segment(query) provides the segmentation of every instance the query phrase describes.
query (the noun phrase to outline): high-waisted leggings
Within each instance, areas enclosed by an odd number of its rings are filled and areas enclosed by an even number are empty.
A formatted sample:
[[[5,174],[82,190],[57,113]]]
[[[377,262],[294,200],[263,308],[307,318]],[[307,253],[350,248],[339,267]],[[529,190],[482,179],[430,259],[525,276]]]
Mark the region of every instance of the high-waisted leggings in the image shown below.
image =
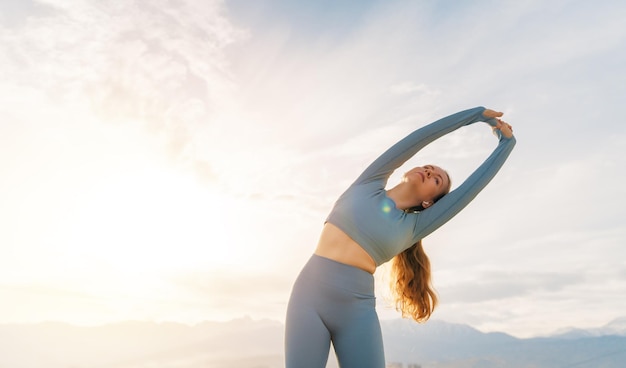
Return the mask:
[[[331,341],[341,368],[384,368],[385,364],[381,330],[379,320],[375,308],[374,279],[372,273],[322,257],[313,255],[301,272],[294,285],[288,307],[286,320],[285,349],[286,368],[324,368],[327,362]]]

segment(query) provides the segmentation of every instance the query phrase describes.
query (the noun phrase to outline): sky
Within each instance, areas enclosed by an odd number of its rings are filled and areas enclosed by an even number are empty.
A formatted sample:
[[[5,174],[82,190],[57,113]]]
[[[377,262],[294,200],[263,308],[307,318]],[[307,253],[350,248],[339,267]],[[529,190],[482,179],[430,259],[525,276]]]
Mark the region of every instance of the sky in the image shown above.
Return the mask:
[[[620,112],[626,98],[626,5],[620,1],[465,1],[351,0],[339,1],[235,0],[185,1],[5,0],[0,5],[0,252],[0,323],[67,322],[86,326],[124,320],[175,321],[192,324],[207,320],[224,321],[245,316],[283,321],[292,282],[314,249],[324,221],[335,200],[372,160],[408,133],[443,116],[479,105],[502,111],[517,137],[517,146],[497,177],[465,210],[423,241],[433,267],[433,281],[441,303],[432,318],[470,325],[483,331],[501,331],[520,337],[540,336],[571,327],[598,327],[626,315],[626,174],[626,127]],[[450,172],[454,188],[485,159],[498,143],[487,127],[477,123],[450,134],[427,147],[390,177],[389,187],[400,181],[401,173],[416,165],[436,164]],[[388,265],[376,270],[377,309],[381,319],[398,318],[388,293]]]

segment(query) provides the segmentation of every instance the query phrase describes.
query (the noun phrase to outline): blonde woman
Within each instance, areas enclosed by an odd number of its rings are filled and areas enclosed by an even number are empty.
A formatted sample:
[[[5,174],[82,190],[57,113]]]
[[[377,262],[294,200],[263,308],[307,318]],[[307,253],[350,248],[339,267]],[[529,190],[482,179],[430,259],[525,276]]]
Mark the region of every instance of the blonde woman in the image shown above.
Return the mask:
[[[403,314],[421,322],[429,318],[438,301],[430,281],[430,263],[422,247],[421,240],[448,221],[467,205],[489,182],[501,168],[516,143],[511,126],[500,119],[503,113],[481,107],[475,107],[438,120],[413,132],[390,148],[373,162],[339,198],[327,218],[316,249],[295,282],[287,310],[285,342],[286,368],[325,368],[331,341],[341,368],[383,368],[385,364],[381,330],[375,307],[374,281],[373,274],[378,266],[393,259],[392,273],[395,278],[392,288],[396,299],[396,306]],[[414,168],[405,173],[400,183],[390,189],[385,189],[391,173],[428,144],[450,132],[479,121],[489,124],[500,142],[490,156],[456,190],[450,191],[451,182],[447,172],[437,166],[429,165]]]

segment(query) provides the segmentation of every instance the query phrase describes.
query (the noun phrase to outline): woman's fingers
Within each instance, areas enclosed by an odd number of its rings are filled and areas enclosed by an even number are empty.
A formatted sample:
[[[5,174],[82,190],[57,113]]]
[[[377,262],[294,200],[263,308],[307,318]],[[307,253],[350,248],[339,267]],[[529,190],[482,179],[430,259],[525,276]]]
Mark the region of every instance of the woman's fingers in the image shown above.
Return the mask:
[[[495,127],[501,127],[503,125],[507,127],[508,127],[508,129],[512,130],[512,126],[503,120],[499,118],[496,118],[497,122],[498,120],[498,125]]]
[[[497,118],[503,116],[503,112],[499,112],[491,109],[485,109],[483,112],[483,116],[487,118]]]
[[[511,138],[513,134],[513,132],[512,127],[508,124],[507,123],[503,123],[500,129],[501,133],[507,138]]]
[[[512,126],[501,119],[499,118],[494,119],[497,121],[497,125],[491,128],[495,131],[494,132],[498,129],[504,136],[508,138],[512,137],[512,134],[513,130]]]

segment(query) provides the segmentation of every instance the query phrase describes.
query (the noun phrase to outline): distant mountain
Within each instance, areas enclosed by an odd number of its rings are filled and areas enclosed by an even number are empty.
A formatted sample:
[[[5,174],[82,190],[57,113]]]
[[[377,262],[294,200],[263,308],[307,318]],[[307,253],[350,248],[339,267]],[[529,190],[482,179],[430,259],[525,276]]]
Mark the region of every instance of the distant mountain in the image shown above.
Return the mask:
[[[383,336],[385,344],[387,361],[411,363],[434,362],[442,360],[455,360],[484,355],[492,351],[515,345],[519,340],[509,335],[502,333],[483,333],[467,325],[455,324],[434,320],[424,324],[419,324],[407,319],[382,321]]]
[[[283,368],[283,325],[275,321],[243,318],[227,322],[207,322],[192,326],[175,323],[125,322],[95,327],[79,327],[61,323],[46,323],[26,325],[0,325],[0,368],[137,368],[141,367],[214,368]],[[419,364],[425,368],[497,368],[501,367],[618,368],[626,368],[626,317],[596,329],[566,333],[544,338],[519,339],[503,333],[483,333],[469,326],[436,321],[420,324],[400,319],[382,321],[387,361],[405,364]],[[331,358],[328,367],[336,367],[336,362]]]
[[[0,368],[93,368],[175,367],[180,368],[219,367],[230,368],[247,367],[280,367],[282,363],[283,327],[279,322],[265,320],[257,321],[245,318],[223,323],[207,322],[192,326],[175,323],[126,322],[94,327],[79,327],[61,323],[45,323],[29,325],[0,325]]]
[[[618,336],[626,336],[626,317],[621,317],[610,322],[606,325],[598,328],[594,328],[585,330],[576,328],[563,329],[552,335],[551,337],[558,338],[570,338],[568,339],[599,336],[607,336],[611,335]]]
[[[519,339],[503,333],[483,333],[468,326],[452,324],[439,321],[431,321],[423,325],[416,324],[408,320],[400,320],[386,321],[382,323],[387,361],[408,364],[417,364],[431,368],[460,368],[464,367],[481,368],[519,368],[526,367],[567,368],[571,367],[582,368],[622,368],[626,367],[626,333],[621,318],[601,328],[593,330],[594,336],[588,331],[577,338],[569,334],[543,338]]]

